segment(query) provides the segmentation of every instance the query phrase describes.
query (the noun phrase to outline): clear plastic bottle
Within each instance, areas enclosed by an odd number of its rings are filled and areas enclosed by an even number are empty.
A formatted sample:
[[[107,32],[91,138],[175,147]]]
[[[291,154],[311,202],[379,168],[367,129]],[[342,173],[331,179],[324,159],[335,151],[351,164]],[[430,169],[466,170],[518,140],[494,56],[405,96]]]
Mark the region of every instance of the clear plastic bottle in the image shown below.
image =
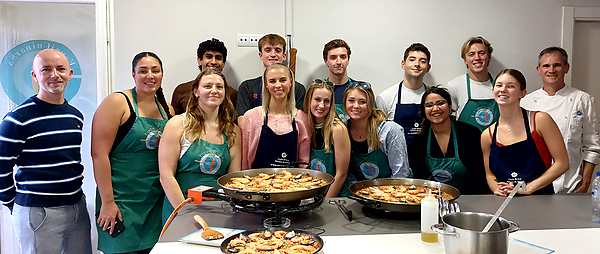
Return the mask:
[[[438,200],[432,195],[430,189],[429,195],[421,200],[421,240],[425,242],[433,243],[438,241],[438,237],[437,233],[433,232],[430,227],[433,225],[438,223],[438,215],[439,209],[438,204]]]
[[[596,177],[594,179],[592,183],[592,210],[593,208],[592,215],[592,220],[593,222],[600,223],[600,171],[596,173]]]

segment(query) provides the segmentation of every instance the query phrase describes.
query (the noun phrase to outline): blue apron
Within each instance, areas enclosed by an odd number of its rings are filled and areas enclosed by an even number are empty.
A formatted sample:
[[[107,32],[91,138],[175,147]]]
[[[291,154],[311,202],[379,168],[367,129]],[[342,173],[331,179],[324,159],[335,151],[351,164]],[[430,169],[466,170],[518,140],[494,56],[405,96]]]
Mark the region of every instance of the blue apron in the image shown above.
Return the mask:
[[[523,116],[527,135],[527,139],[507,146],[498,146],[496,143],[497,123],[492,136],[492,143],[490,148],[489,163],[489,167],[491,171],[496,177],[498,182],[512,182],[516,184],[517,181],[524,181],[528,183],[536,179],[544,173],[547,169],[532,138],[526,111],[522,109]],[[554,194],[553,184],[551,183],[532,194]]]
[[[468,99],[457,121],[468,123],[478,128],[482,131],[486,129],[489,125],[498,120],[499,116],[499,111],[498,106],[494,99],[471,99],[470,78],[468,72],[466,76]],[[490,80],[493,86],[494,82],[492,76],[488,73]]]
[[[288,167],[290,162],[297,161],[296,154],[297,156],[297,146],[298,132],[296,128],[295,118],[291,122],[293,130],[290,133],[278,135],[269,128],[267,124],[268,122],[268,111],[267,111],[261,131],[261,134],[254,161],[251,168],[259,168]]]
[[[401,94],[403,81],[399,84],[398,96],[398,100],[396,105],[394,119],[392,120],[400,125],[404,128],[404,131],[407,145],[410,145],[412,141],[421,130],[421,117],[419,113],[420,109],[420,104],[401,104]]]

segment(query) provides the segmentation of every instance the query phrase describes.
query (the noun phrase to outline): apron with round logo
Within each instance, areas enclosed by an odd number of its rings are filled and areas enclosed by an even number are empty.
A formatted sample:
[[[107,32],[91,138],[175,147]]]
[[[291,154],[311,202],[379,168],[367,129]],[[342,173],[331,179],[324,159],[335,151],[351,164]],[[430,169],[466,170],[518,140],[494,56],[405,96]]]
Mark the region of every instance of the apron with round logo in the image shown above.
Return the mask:
[[[498,120],[499,116],[499,111],[498,106],[494,99],[471,99],[470,78],[468,72],[466,75],[467,88],[468,96],[468,100],[463,109],[458,119],[458,121],[464,122],[472,125],[478,127],[482,131],[486,129],[489,125]],[[491,83],[494,84],[492,76],[488,73]]]
[[[498,182],[512,182],[516,184],[519,180],[528,183],[540,177],[547,169],[539,153],[535,142],[532,138],[526,111],[522,109],[527,135],[527,139],[507,146],[500,146],[496,144],[497,124],[494,130],[492,137],[492,143],[490,148],[489,163],[489,167],[491,171],[496,177]],[[551,183],[532,194],[554,194],[553,184]]]
[[[405,136],[407,145],[410,145],[415,136],[420,132],[421,128],[421,117],[419,113],[420,109],[420,104],[401,104],[402,81],[399,86],[398,95],[398,100],[396,105],[394,117],[393,121],[401,125],[404,129]]]
[[[358,181],[365,180],[369,180],[379,178],[390,178],[392,174],[392,171],[389,165],[387,155],[380,150],[376,150],[370,152],[366,154],[359,154],[352,151],[349,167],[349,172],[353,174]]]
[[[251,168],[270,168],[277,167],[275,168],[288,167],[290,162],[294,162],[297,161],[297,146],[298,132],[296,126],[295,119],[292,119],[292,131],[286,134],[278,135],[267,126],[268,120],[268,113],[267,111],[261,131],[261,135],[253,163]]]
[[[425,159],[425,164],[427,168],[431,173],[433,180],[453,186],[460,190],[467,178],[468,170],[460,160],[454,123],[451,123],[452,129],[451,134],[454,151],[454,157],[450,158],[435,158],[430,155],[431,137],[433,134],[431,127],[429,130],[427,145],[427,153]]]
[[[179,160],[175,177],[185,198],[187,198],[187,190],[201,185],[211,187],[218,189],[221,188],[217,183],[217,179],[221,176],[227,174],[227,170],[231,160],[227,136],[223,134],[224,144],[213,144],[201,139],[197,139],[192,143],[188,149]],[[166,221],[174,209],[169,200],[165,197],[162,213],[163,223]]]
[[[332,152],[327,153],[325,149],[321,149],[319,150],[311,148],[310,157],[310,169],[314,170],[327,173],[335,177],[336,173],[335,159],[333,143],[332,145],[331,143],[330,148]],[[350,194],[348,189],[349,185],[348,182],[345,182],[337,196],[344,197]]]
[[[120,209],[123,219],[123,223],[126,229],[116,237],[112,237],[96,223],[98,234],[98,249],[105,253],[117,253],[130,252],[152,248],[157,241],[162,228],[161,221],[161,208],[164,197],[164,193],[159,179],[158,160],[158,146],[162,132],[168,120],[166,115],[156,99],[155,100],[163,119],[140,117],[137,103],[135,87],[132,94],[136,117],[133,125],[123,140],[109,156],[111,165],[111,177],[115,202]],[[96,190],[96,212],[100,210],[102,202],[100,196]]]

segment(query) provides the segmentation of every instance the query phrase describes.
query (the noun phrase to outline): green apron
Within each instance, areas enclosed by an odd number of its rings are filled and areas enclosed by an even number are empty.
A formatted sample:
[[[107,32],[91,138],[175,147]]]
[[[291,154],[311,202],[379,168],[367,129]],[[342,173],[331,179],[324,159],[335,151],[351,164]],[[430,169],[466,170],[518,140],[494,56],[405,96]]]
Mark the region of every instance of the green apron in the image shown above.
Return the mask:
[[[453,186],[460,190],[467,178],[468,170],[460,160],[454,123],[450,124],[452,129],[451,134],[454,150],[454,157],[450,158],[435,158],[430,155],[431,137],[433,135],[431,127],[429,130],[427,145],[427,153],[425,159],[425,164],[427,168],[431,173],[434,180],[443,183]]]
[[[98,234],[98,249],[105,253],[120,253],[137,251],[152,248],[158,240],[161,229],[161,207],[164,197],[164,193],[159,179],[158,160],[158,146],[162,132],[168,120],[166,115],[155,98],[155,100],[163,119],[140,117],[137,103],[135,87],[132,94],[136,117],[133,125],[123,140],[109,156],[111,165],[112,183],[115,202],[120,210],[124,221],[125,230],[114,239],[96,223]],[[102,202],[100,196],[96,190],[96,212],[100,210]]]
[[[224,144],[213,144],[201,139],[195,140],[179,160],[175,177],[185,198],[187,198],[187,190],[194,187],[201,185],[217,188],[222,188],[217,184],[217,179],[221,176],[227,174],[227,170],[231,160],[228,142],[226,135],[223,135],[224,140]],[[174,209],[169,200],[165,197],[162,212],[162,222],[164,224]]]
[[[499,116],[499,111],[498,106],[494,99],[471,99],[470,78],[468,72],[466,75],[467,88],[468,96],[468,100],[463,109],[459,117],[458,121],[467,123],[477,127],[481,131],[485,130],[489,125],[498,120]],[[488,73],[490,80],[493,86],[494,82],[492,76]]]
[[[332,143],[330,148],[333,152],[327,153],[325,149],[317,150],[311,148],[310,157],[310,166],[312,170],[314,170],[327,173],[335,177],[336,173],[335,158],[333,150],[334,148]],[[348,189],[349,183],[345,181],[337,196],[342,197],[347,197],[350,193]]]
[[[392,174],[392,171],[389,165],[387,155],[380,150],[376,150],[370,152],[366,154],[359,154],[352,151],[349,167],[349,172],[353,174],[358,181],[370,179],[383,178],[390,178]]]

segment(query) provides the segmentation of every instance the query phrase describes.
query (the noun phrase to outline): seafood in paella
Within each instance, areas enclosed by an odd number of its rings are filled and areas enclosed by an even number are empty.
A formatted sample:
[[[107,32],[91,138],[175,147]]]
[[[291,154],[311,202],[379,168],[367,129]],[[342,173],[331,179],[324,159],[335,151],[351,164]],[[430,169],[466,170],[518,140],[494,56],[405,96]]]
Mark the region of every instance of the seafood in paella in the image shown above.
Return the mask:
[[[267,231],[255,233],[247,235],[241,234],[237,237],[233,239],[227,244],[227,253],[246,254],[260,254],[267,253],[290,254],[311,254],[320,251],[319,242],[311,236],[305,234],[297,233],[293,230],[289,232],[283,231],[279,231],[271,232],[267,230]]]
[[[379,186],[372,186],[360,189],[355,193],[358,195],[366,198],[389,202],[396,203],[421,204],[421,199],[426,197],[431,189],[431,191],[433,196],[437,199],[439,195],[439,191],[437,189],[428,187],[411,185],[410,186],[400,185],[383,185]],[[442,190],[443,199],[448,200],[453,199],[452,195],[443,191]]]
[[[293,174],[285,170],[280,174],[268,174],[262,173],[253,176],[235,177],[231,177],[225,187],[230,188],[249,191],[272,192],[287,192],[311,189],[327,185],[326,181],[322,179],[316,178],[304,173],[297,174]]]

